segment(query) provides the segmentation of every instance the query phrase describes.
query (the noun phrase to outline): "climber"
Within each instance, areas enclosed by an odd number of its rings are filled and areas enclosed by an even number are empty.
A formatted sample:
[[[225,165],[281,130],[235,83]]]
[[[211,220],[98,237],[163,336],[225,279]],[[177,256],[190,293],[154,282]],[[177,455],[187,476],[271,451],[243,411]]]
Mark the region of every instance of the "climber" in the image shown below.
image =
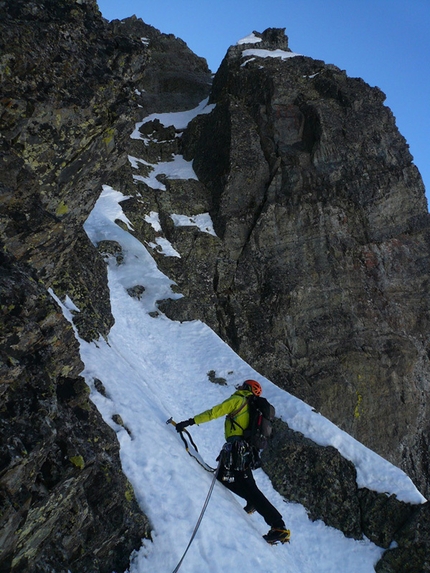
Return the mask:
[[[185,421],[179,422],[176,426],[177,432],[182,432],[186,427],[207,422],[225,415],[225,437],[226,441],[220,453],[221,458],[219,471],[217,479],[226,487],[233,492],[246,500],[245,511],[250,514],[257,511],[271,528],[267,534],[262,537],[270,544],[289,542],[290,531],[286,529],[282,516],[258,488],[252,473],[252,454],[250,446],[244,438],[244,432],[248,427],[250,421],[249,404],[249,399],[252,395],[260,396],[262,392],[261,385],[255,380],[246,380],[242,385],[236,386],[237,390],[225,401]]]

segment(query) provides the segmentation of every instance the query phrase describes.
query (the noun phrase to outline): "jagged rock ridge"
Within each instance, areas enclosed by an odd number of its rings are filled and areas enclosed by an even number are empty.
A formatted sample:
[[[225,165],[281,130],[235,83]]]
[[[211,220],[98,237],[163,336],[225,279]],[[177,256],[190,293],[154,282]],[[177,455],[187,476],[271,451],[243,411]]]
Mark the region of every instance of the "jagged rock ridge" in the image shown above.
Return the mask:
[[[103,261],[81,229],[104,183],[132,197],[123,205],[139,239],[152,242],[157,233],[144,219],[151,210],[158,211],[163,234],[184,257],[172,261],[154,249],[153,256],[186,297],[159,307],[177,319],[203,318],[253,366],[285,388],[302,397],[348,431],[404,467],[422,487],[428,482],[425,394],[428,369],[428,222],[422,182],[380,92],[324,63],[301,57],[243,61],[241,53],[248,46],[232,47],[216,75],[210,100],[218,105],[210,115],[196,119],[182,137],[154,122],[141,127],[154,135],[147,162],[166,160],[179,151],[192,160],[201,181],[164,180],[166,191],[161,194],[135,179],[127,155],[142,157],[140,146],[128,138],[136,121],[152,113],[193,108],[210,93],[210,74],[205,62],[190,52],[182,41],[161,33],[135,18],[109,24],[101,18],[94,0],[29,2],[9,0],[0,4],[2,15],[1,98],[1,230],[2,254],[1,283],[2,327],[1,445],[2,571],[63,571],[72,565],[82,571],[107,571],[126,567],[130,553],[151,530],[120,470],[116,438],[93,408],[79,374],[82,368],[72,330],[46,290],[51,287],[62,298],[69,294],[82,310],[73,322],[86,341],[108,333],[112,323]],[[401,546],[378,565],[380,571],[405,571],[406,563],[422,569],[428,561],[427,504],[417,511],[395,505],[387,526],[379,527],[375,507],[383,503],[362,492],[360,504],[366,523],[360,527],[352,521],[334,524],[351,536],[370,535],[385,548],[395,536]],[[287,467],[300,447],[315,459],[315,448],[286,431],[265,464]],[[186,212],[189,216],[210,211],[219,237],[173,226],[171,212]],[[288,40],[281,29],[263,32],[259,48],[288,50]],[[295,492],[314,518],[333,519],[316,501],[311,488]],[[337,480],[354,474],[339,460]],[[282,484],[284,477],[271,473],[283,495],[293,496]],[[342,492],[336,503],[346,501]]]
[[[114,432],[105,424],[89,398],[88,388],[79,375],[83,368],[74,332],[47,290],[51,289],[60,297],[70,296],[81,309],[74,322],[82,339],[91,340],[107,334],[112,324],[104,261],[86,237],[82,226],[100,193],[102,183],[126,180],[130,172],[125,146],[137,118],[152,111],[158,95],[167,110],[190,107],[208,94],[210,73],[204,60],[194,55],[181,40],[166,35],[134,18],[124,23],[104,21],[95,1],[52,0],[30,2],[10,0],[0,3],[0,71],[2,94],[0,101],[1,154],[0,283],[1,316],[0,409],[1,442],[0,447],[0,571],[112,572],[125,570],[131,554],[150,533],[150,524],[138,507],[131,487],[121,470],[118,443]],[[139,95],[148,90],[145,110]]]

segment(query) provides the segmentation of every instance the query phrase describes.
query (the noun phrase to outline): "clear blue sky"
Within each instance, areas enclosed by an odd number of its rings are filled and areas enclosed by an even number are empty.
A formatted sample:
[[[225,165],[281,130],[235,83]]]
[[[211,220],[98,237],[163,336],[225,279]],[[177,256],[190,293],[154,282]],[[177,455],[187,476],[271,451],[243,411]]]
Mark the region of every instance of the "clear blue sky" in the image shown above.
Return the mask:
[[[145,22],[165,33],[171,33],[185,41],[196,54],[205,58],[211,70],[216,71],[229,46],[255,30],[260,32],[269,27],[286,28],[290,48],[295,52],[332,63],[345,70],[349,76],[362,78],[372,86],[378,86],[387,96],[386,103],[394,113],[399,130],[407,140],[415,163],[423,176],[430,204],[430,0],[121,0],[98,0],[99,7],[106,20],[123,19],[134,14]]]

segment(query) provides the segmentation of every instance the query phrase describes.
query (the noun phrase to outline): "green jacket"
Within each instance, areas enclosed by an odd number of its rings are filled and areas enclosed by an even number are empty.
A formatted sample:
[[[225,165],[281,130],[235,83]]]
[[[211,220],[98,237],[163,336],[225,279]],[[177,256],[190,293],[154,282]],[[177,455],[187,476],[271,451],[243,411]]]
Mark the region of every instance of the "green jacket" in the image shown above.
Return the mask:
[[[228,414],[237,410],[242,406],[248,397],[252,396],[252,392],[247,390],[238,390],[230,397],[221,403],[193,417],[196,424],[204,423]],[[224,427],[226,440],[232,436],[242,436],[244,430],[249,426],[249,406],[247,405],[233,418],[238,424],[234,424],[230,419],[226,417]]]

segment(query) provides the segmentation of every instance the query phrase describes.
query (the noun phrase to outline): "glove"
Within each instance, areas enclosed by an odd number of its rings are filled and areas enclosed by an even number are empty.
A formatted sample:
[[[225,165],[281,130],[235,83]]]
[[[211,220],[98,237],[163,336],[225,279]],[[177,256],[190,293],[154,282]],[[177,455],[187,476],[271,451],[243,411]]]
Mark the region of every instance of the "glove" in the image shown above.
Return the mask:
[[[195,424],[194,420],[195,419],[191,418],[186,421],[183,421],[176,424],[176,430],[179,434],[181,432],[187,427]]]

